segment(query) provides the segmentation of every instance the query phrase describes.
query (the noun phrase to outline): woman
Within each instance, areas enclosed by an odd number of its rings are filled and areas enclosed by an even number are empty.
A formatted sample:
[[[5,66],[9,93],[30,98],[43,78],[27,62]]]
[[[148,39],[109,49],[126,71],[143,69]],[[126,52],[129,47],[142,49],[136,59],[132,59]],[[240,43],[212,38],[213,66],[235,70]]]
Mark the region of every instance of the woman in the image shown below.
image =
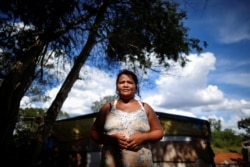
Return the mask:
[[[159,141],[163,136],[163,130],[155,113],[149,104],[141,102],[135,99],[136,93],[140,98],[137,76],[132,72],[128,70],[123,70],[118,75],[116,81],[116,90],[118,94],[118,100],[112,101],[114,102],[104,104],[101,108],[91,129],[91,138],[96,142],[103,145],[102,149],[100,166],[111,167],[153,167],[152,156],[149,143]]]

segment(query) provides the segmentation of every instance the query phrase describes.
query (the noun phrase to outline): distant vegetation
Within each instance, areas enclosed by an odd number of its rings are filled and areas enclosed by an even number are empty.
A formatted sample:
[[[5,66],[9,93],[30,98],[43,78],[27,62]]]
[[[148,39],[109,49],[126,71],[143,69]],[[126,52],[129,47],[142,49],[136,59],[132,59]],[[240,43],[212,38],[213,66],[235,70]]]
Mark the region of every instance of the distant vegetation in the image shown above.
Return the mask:
[[[240,153],[241,155],[241,152],[242,148],[241,143],[243,140],[243,135],[235,135],[233,131],[228,129],[221,131],[212,132],[212,149],[213,149],[215,153],[220,152],[230,152],[234,151]]]
[[[212,143],[211,141],[212,148],[215,153],[220,152],[237,152],[241,154],[242,152],[242,147],[241,145],[242,141],[249,140],[250,138],[249,128],[250,126],[249,121],[246,121],[250,119],[248,118],[238,122],[238,127],[246,130],[246,133],[244,134],[235,134],[235,132],[230,129],[221,130],[221,124],[220,120],[210,119],[209,122],[211,123],[212,137]]]
[[[20,109],[19,113],[19,117],[18,121],[16,125],[15,133],[13,137],[13,147],[16,151],[20,150],[20,152],[26,152],[26,154],[20,154],[21,158],[24,162],[29,160],[28,158],[32,155],[26,156],[32,152],[27,148],[31,148],[36,137],[37,132],[37,128],[42,124],[44,115],[47,113],[44,109],[32,108],[28,108],[26,109]],[[212,133],[211,138],[211,147],[215,153],[222,152],[236,152],[242,155],[242,147],[241,145],[242,141],[250,140],[249,125],[249,120],[248,118],[238,122],[238,127],[246,130],[246,134],[236,134],[233,130],[229,129],[221,130],[221,124],[220,120],[211,119],[209,120]],[[95,102],[92,107],[93,112],[97,112],[101,105],[107,101],[114,98],[114,96],[111,96],[104,99]],[[64,112],[60,112],[58,119],[69,118],[68,114]]]

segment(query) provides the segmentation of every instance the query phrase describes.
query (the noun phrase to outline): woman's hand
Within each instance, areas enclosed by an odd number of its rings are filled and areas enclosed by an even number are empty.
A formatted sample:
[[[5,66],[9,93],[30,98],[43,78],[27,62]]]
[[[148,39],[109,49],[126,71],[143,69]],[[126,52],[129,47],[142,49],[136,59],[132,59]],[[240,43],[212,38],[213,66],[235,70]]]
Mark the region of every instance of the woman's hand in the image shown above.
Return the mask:
[[[142,133],[137,133],[133,134],[130,136],[129,137],[127,140],[127,149],[132,150],[137,150],[142,143],[144,142],[143,135]]]
[[[114,134],[110,135],[111,137],[115,139],[119,147],[119,148],[123,149],[127,149],[128,148],[128,144],[127,139],[125,135],[120,133],[116,133],[118,134]],[[116,143],[110,143],[111,145]]]
[[[113,134],[109,136],[113,138],[114,139],[115,139],[117,145],[118,145],[120,149],[126,149],[135,151],[138,150],[139,146],[144,143],[144,137],[145,137],[143,133],[135,133],[131,135],[128,137],[127,138],[124,134],[118,133],[117,134]],[[111,145],[116,143],[109,143],[111,144]]]

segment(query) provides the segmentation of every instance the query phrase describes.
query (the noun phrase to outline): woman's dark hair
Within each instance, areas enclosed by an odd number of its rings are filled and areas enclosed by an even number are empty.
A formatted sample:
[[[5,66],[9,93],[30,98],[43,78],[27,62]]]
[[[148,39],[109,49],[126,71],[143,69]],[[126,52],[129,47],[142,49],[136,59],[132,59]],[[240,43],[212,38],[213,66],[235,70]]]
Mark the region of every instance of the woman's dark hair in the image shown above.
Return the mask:
[[[125,69],[121,71],[120,71],[117,76],[116,81],[116,86],[118,83],[118,79],[119,81],[120,76],[124,74],[125,75],[131,76],[133,79],[135,83],[136,87],[136,94],[140,97],[141,97],[140,94],[139,86],[138,79],[135,73],[129,70]]]

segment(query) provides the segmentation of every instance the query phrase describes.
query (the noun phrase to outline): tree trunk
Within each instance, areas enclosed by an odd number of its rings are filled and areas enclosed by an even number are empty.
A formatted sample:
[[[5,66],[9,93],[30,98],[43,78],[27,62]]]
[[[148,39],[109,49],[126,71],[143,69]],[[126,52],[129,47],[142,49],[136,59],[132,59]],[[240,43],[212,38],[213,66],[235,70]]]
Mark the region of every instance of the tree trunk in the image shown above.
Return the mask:
[[[32,163],[34,163],[38,160],[38,156],[37,152],[41,147],[42,149],[42,144],[45,142],[48,137],[50,132],[59,112],[60,112],[62,106],[75,82],[79,77],[79,74],[81,69],[88,57],[92,49],[96,44],[96,40],[97,28],[102,21],[107,7],[107,4],[104,3],[101,7],[99,11],[99,13],[96,18],[96,20],[92,27],[94,28],[91,30],[87,41],[81,52],[75,61],[73,67],[69,73],[62,86],[60,89],[51,105],[47,111],[44,119],[44,123],[43,128],[40,128],[41,132],[38,132],[37,141],[35,151],[33,155],[34,156],[32,159]]]
[[[20,104],[20,102],[26,91],[32,82],[34,76],[37,58],[41,54],[43,47],[43,43],[38,42],[23,56],[24,58],[17,61],[12,70],[5,79],[2,84],[0,88],[0,102],[1,100],[0,106],[1,110],[0,127],[0,147],[4,155],[4,160],[7,160],[8,154],[11,150],[10,145],[12,137],[14,131],[18,116]]]

